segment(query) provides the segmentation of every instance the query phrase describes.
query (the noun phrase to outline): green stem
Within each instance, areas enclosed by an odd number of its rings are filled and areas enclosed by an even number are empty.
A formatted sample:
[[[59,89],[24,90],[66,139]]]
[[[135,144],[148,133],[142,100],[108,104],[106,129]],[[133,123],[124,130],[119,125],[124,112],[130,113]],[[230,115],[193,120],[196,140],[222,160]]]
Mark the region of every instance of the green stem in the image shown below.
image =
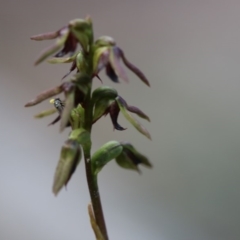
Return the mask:
[[[88,185],[90,195],[93,209],[96,221],[97,224],[105,240],[108,240],[108,236],[104,217],[99,190],[98,187],[97,178],[98,177],[93,174],[91,162],[91,141],[90,143],[83,146],[83,148],[85,164],[86,173]],[[89,90],[85,99],[84,103],[85,111],[84,128],[91,133],[92,125],[93,112],[93,108],[91,100],[91,93],[92,83],[90,83]]]

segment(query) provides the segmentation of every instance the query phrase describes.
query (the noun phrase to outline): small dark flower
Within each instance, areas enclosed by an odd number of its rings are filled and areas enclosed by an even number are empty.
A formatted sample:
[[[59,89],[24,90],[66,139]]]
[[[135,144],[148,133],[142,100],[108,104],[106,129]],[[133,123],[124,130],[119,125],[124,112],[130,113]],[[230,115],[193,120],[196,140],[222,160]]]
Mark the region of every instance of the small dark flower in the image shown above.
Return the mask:
[[[117,122],[119,114],[120,110],[121,112],[124,116],[137,130],[148,138],[151,139],[151,137],[149,133],[146,128],[143,127],[138,120],[134,118],[130,112],[135,114],[144,119],[150,122],[150,118],[142,111],[138,108],[134,106],[128,105],[126,101],[120,96],[115,97],[115,99],[109,98],[107,98],[106,94],[104,98],[104,94],[101,99],[97,101],[95,105],[93,123],[94,123],[103,116],[109,114],[113,125],[114,129],[121,131],[126,130],[126,128],[124,128]]]
[[[149,121],[150,121],[149,117],[139,109],[137,107],[129,106],[126,102],[122,97],[118,96],[116,99],[116,103],[117,102],[121,112],[124,116],[138,131],[149,139],[151,140],[151,136],[150,134],[145,127],[144,128],[136,118],[131,114],[129,113],[131,112],[136,114],[140,117]]]
[[[48,57],[58,51],[58,53],[54,56],[57,57],[61,57],[69,53],[69,54],[73,54],[76,50],[78,41],[77,40],[74,36],[69,30],[68,27],[64,27],[55,32],[46,33],[32,36],[31,39],[33,40],[40,41],[44,40],[57,39],[55,43],[49,47],[43,50],[38,57],[35,62],[35,65],[37,65],[43,61]]]
[[[125,66],[137,75],[146,85],[150,86],[149,82],[143,73],[134,65],[128,61],[122,49],[119,48],[114,41],[109,36],[110,40],[106,37],[102,37],[95,42],[96,48],[94,54],[94,73],[97,74],[103,69],[105,68],[106,70],[106,75],[114,82],[119,82],[118,78],[120,78],[128,82],[128,78],[126,73],[123,67],[122,68],[121,60],[125,65]]]
[[[68,53],[71,57],[75,52],[79,43],[81,45],[84,52],[88,52],[89,44],[91,44],[92,38],[92,26],[91,21],[88,17],[84,20],[80,19],[76,19],[69,22],[68,26],[65,26],[54,32],[45,33],[32,36],[31,39],[37,41],[57,39],[55,43],[41,52],[39,56],[35,61],[35,65],[37,65],[43,61],[48,57],[54,54],[55,58],[66,56]]]

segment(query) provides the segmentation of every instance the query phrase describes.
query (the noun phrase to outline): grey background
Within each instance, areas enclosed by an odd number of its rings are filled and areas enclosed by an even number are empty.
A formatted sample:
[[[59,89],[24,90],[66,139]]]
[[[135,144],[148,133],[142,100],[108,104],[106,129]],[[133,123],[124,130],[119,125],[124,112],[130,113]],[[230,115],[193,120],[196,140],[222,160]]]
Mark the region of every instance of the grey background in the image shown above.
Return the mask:
[[[47,127],[53,116],[43,120],[34,120],[32,116],[40,111],[50,107],[48,101],[34,108],[24,109],[24,104],[38,93],[59,83],[62,76],[68,71],[69,65],[49,65],[45,63],[37,67],[33,67],[33,61],[39,52],[51,42],[34,42],[29,39],[30,35],[58,29],[73,18],[84,18],[87,13],[92,16],[96,36],[109,35],[115,38],[119,46],[124,49],[128,58],[145,72],[151,83],[151,88],[147,88],[129,71],[130,84],[113,85],[102,73],[104,84],[116,87],[121,95],[131,104],[139,107],[151,117],[152,123],[142,122],[152,134],[153,142],[144,138],[121,117],[119,122],[129,129],[123,132],[113,131],[109,117],[102,119],[94,126],[94,150],[110,139],[131,141],[135,146],[150,158],[154,166],[152,170],[142,169],[143,174],[122,170],[112,161],[100,174],[100,187],[104,210],[110,239],[119,240],[240,240],[240,192],[239,188],[240,154],[240,113],[239,109],[240,67],[240,4],[239,0],[168,0],[142,1],[132,0],[112,1],[108,0],[96,1],[10,0],[6,1],[0,0],[0,109],[1,113],[0,148],[1,152],[0,165],[0,240],[60,240],[95,239],[90,227],[87,211],[89,201],[83,161],[80,165],[69,184],[67,190],[62,190],[56,199],[51,192],[52,180],[61,147],[69,131],[59,134],[58,125]],[[101,85],[96,79],[95,87]]]

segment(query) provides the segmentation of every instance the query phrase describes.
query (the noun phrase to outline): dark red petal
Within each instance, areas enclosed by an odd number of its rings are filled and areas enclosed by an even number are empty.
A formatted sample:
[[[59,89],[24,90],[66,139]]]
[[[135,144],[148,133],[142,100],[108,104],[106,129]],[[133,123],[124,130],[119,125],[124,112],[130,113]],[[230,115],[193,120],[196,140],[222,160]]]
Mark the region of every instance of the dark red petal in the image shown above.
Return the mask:
[[[67,74],[63,76],[62,80],[67,77],[70,73],[76,69],[77,65],[76,64],[76,60],[74,61],[73,62],[69,71]]]
[[[73,55],[75,52],[77,48],[78,41],[77,40],[71,32],[70,32],[68,37],[66,41],[62,50],[55,55],[55,57],[62,57],[66,55],[67,54]]]
[[[48,125],[48,126],[53,125],[58,122],[61,118],[60,114],[56,119],[55,119],[49,124]]]
[[[106,66],[106,74],[113,82],[118,83],[119,83],[119,81],[118,77],[115,73],[111,65],[108,63]]]
[[[138,115],[140,117],[149,121],[150,123],[150,118],[143,112],[138,108],[134,106],[127,106],[127,110]]]
[[[109,113],[111,118],[111,120],[115,129],[121,131],[126,130],[126,128],[124,128],[120,125],[119,125],[117,121],[120,110],[120,109],[117,103],[115,101],[110,105],[109,109]]]
[[[146,77],[143,73],[143,72],[130,62],[129,62],[125,56],[125,55],[122,49],[118,48],[119,52],[120,55],[125,65],[133,72],[148,86],[150,86],[150,84]]]

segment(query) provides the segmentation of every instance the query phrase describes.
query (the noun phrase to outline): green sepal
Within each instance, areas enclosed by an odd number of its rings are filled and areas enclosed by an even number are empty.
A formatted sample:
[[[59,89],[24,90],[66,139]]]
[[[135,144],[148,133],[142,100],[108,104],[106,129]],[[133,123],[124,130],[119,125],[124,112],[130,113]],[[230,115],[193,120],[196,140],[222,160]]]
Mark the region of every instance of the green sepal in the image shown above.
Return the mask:
[[[85,109],[80,105],[82,104],[78,104],[78,106],[72,110],[71,114],[72,122],[72,127],[73,129],[82,128],[80,127],[84,126],[84,121]]]
[[[120,110],[126,119],[141,133],[149,139],[151,140],[151,136],[149,132],[148,133],[147,129],[142,126],[137,119],[136,119],[128,112],[126,104],[124,100],[123,100],[119,95],[116,99],[117,102],[120,109]]]
[[[121,154],[123,148],[121,144],[117,141],[109,141],[98,149],[93,155],[91,159],[93,172],[96,175],[100,172],[103,167],[110,161],[114,159],[120,155],[118,154]]]
[[[72,131],[69,136],[69,139],[77,141],[79,144],[83,145],[90,142],[91,141],[90,138],[90,133],[84,129],[82,128],[77,128],[79,129],[72,130]]]
[[[69,57],[54,57],[47,60],[47,62],[52,64],[63,63],[70,63],[74,61],[75,60],[78,53],[75,53],[75,54]]]
[[[95,89],[92,94],[92,100],[93,104],[97,102],[99,100],[103,98],[110,99],[108,100],[113,100],[118,96],[118,92],[114,88],[107,86],[102,86],[100,87]]]
[[[60,190],[61,190],[63,186],[66,186],[72,175],[75,171],[77,166],[79,163],[81,159],[81,149],[77,141],[70,139],[66,141],[61,150],[60,158],[56,169],[54,177],[54,181],[52,190],[55,195],[57,195]]]
[[[93,34],[92,25],[89,21],[81,19],[76,19],[69,22],[69,27],[71,31],[81,44],[82,48],[85,52],[89,52],[89,48],[93,41]]]
[[[83,55],[83,53],[81,50],[76,56],[76,65],[79,72],[86,72],[87,68],[88,70],[88,65]]]
[[[68,29],[59,39],[57,39],[55,43],[41,52],[39,56],[36,60],[34,64],[37,65],[44,61],[45,59],[61,49],[63,46],[65,42],[66,41],[69,34],[69,33]]]
[[[49,116],[57,112],[57,109],[55,108],[51,109],[48,110],[44,111],[43,111],[39,113],[34,116],[36,118],[43,118],[47,116]]]

